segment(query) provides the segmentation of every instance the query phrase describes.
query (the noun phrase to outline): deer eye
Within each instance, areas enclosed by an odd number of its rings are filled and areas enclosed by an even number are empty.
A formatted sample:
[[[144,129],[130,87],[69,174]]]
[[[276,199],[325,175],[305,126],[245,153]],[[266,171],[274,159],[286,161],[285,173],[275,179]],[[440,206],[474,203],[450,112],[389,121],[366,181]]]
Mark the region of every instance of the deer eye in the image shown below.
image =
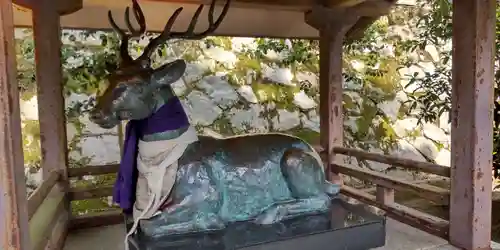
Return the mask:
[[[113,99],[115,99],[119,98],[126,89],[126,86],[120,86],[116,88],[113,91]]]

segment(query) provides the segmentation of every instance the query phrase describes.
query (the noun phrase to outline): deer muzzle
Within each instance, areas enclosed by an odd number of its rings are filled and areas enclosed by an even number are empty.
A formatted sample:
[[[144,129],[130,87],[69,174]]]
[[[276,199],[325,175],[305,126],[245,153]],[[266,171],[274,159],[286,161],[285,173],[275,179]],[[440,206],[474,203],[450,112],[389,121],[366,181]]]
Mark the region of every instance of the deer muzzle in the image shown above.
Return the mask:
[[[119,124],[119,120],[116,117],[116,116],[111,113],[106,113],[104,112],[100,109],[94,109],[90,111],[89,118],[90,121],[105,129],[110,129],[114,127]]]

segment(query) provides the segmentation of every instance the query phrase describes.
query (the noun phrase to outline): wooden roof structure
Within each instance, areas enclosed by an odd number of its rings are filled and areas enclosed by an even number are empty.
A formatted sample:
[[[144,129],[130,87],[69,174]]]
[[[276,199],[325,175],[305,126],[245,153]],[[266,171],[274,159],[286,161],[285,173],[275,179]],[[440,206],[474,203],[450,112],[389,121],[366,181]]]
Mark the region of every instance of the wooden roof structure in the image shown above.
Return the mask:
[[[311,10],[318,0],[232,0],[231,9],[224,21],[212,35],[233,36],[266,37],[301,38],[319,38],[319,32],[304,21],[304,12]],[[83,0],[83,2],[71,0],[60,0],[59,12],[65,14],[61,19],[61,27],[75,29],[93,29],[104,30],[112,28],[108,23],[107,14],[109,9],[117,17],[122,17],[126,6],[130,5],[130,0]],[[210,4],[208,0],[140,0],[141,7],[145,13],[148,31],[161,31],[169,17],[177,8],[183,7],[184,9],[173,27],[174,31],[185,30],[199,4]],[[360,5],[365,5],[364,15],[369,16],[375,13],[375,16],[379,16],[381,6],[377,4],[366,4],[367,0],[326,0],[324,5],[333,8],[345,8]],[[14,9],[14,25],[19,26],[32,26],[32,15],[29,6],[29,0],[16,0],[17,4]],[[204,29],[207,24],[206,18],[200,18],[197,29]],[[360,25],[365,27],[375,20],[371,18],[367,20],[360,21]],[[125,27],[122,18],[116,18],[118,26]],[[392,4],[387,4],[381,7],[387,11]],[[224,4],[224,1],[219,0],[218,4]],[[203,10],[208,12],[208,7]]]
[[[377,18],[387,13],[396,1],[384,0],[233,0],[227,18],[214,35],[318,38],[320,45],[320,145],[315,146],[323,159],[329,180],[333,182],[342,182],[341,173],[376,184],[376,195],[343,185],[340,193],[365,203],[379,207],[389,216],[415,227],[449,240],[453,245],[466,250],[490,250],[491,210],[493,109],[495,26],[495,0],[453,0],[453,38],[452,101],[451,168],[434,164],[365,152],[361,150],[344,148],[343,137],[344,133],[342,57],[344,40],[349,35],[355,36]],[[80,217],[71,214],[70,201],[106,197],[112,195],[112,187],[85,188],[71,187],[69,179],[83,176],[116,173],[116,166],[88,166],[80,168],[68,168],[66,131],[61,60],[61,28],[78,28],[109,29],[106,11],[122,13],[130,0],[0,0],[0,102],[0,202],[0,250],[63,249],[65,237],[71,228],[87,226],[101,226],[105,223],[119,223],[123,221],[120,214],[103,214]],[[42,153],[43,182],[30,197],[26,197],[20,114],[13,26],[29,26],[34,28],[37,92]],[[450,178],[451,190],[428,185],[419,185],[365,169],[342,166],[335,159],[341,154]],[[145,11],[149,31],[159,31],[165,24],[175,7],[187,7],[174,30],[184,30],[195,7],[203,0],[139,0]],[[429,200],[449,203],[449,222],[401,205],[394,200],[394,190],[411,191]],[[206,27],[206,23],[201,23],[200,28]]]

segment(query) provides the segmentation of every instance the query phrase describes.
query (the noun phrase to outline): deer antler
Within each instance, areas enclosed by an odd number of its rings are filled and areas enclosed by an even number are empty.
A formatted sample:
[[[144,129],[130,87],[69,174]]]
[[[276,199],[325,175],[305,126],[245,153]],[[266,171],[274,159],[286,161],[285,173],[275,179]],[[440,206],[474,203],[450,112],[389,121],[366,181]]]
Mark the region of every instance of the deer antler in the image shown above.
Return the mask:
[[[200,5],[193,16],[189,25],[186,31],[182,32],[172,32],[171,29],[177,18],[183,9],[182,7],[178,8],[172,15],[169,19],[162,32],[159,36],[150,41],[143,53],[138,60],[148,60],[156,48],[161,44],[172,38],[195,39],[200,39],[205,37],[212,32],[217,29],[223,20],[228,11],[231,0],[227,0],[227,1],[219,17],[214,22],[214,18],[215,4],[216,0],[212,0],[209,11],[208,16],[209,27],[204,31],[199,33],[195,33],[194,30],[198,19],[204,6]]]
[[[130,11],[129,7],[126,8],[125,13],[125,22],[128,29],[130,33],[128,34],[121,30],[114,20],[111,11],[108,11],[108,18],[111,25],[115,31],[120,35],[121,39],[120,52],[120,56],[123,64],[128,64],[133,62],[132,58],[128,52],[128,43],[131,38],[138,37],[145,33],[146,29],[146,24],[144,15],[139,5],[136,0],[132,0],[133,4],[133,13],[140,28],[137,31],[132,25],[130,19]]]

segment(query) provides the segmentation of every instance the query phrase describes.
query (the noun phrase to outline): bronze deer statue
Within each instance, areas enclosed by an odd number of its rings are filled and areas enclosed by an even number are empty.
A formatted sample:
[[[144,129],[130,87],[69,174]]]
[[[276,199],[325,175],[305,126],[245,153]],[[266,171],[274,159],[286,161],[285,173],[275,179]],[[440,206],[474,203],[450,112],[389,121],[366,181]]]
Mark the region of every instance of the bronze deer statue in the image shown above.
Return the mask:
[[[219,17],[214,21],[215,0],[211,5],[208,13],[209,27],[203,32],[195,33],[194,29],[203,7],[198,7],[186,32],[175,32],[171,29],[182,8],[177,9],[170,18],[161,34],[149,42],[142,55],[134,60],[128,53],[128,39],[142,35],[146,30],[144,15],[137,1],[133,0],[133,13],[140,27],[137,31],[129,21],[129,8],[125,12],[129,33],[120,30],[109,13],[110,23],[121,37],[120,58],[119,68],[108,76],[109,86],[102,95],[97,98],[97,102],[90,114],[90,120],[104,128],[112,128],[124,120],[128,120],[123,154],[118,177],[115,184],[114,199],[126,213],[133,214],[134,228],[139,227],[144,235],[155,236],[222,229],[230,223],[242,221],[252,221],[259,224],[269,224],[300,215],[327,211],[332,198],[338,193],[339,187],[326,181],[323,166],[318,155],[310,145],[296,137],[277,133],[237,136],[220,139],[197,135],[170,84],[178,80],[185,73],[186,63],[182,60],[175,60],[155,69],[151,67],[150,57],[158,46],[173,38],[192,39],[201,39],[214,31],[221,23],[229,8],[229,1],[225,4]]]

